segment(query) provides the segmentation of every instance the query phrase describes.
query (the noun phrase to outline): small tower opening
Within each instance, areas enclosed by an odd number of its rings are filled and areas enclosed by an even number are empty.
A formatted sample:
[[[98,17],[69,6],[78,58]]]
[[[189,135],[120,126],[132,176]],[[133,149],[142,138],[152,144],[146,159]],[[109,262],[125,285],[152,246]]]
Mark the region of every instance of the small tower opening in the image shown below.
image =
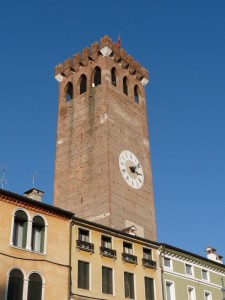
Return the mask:
[[[134,90],[134,99],[136,103],[139,103],[139,89],[137,85],[135,85]]]
[[[111,82],[115,87],[117,83],[116,82],[116,69],[114,66],[111,70]]]
[[[65,95],[66,101],[69,101],[73,99],[73,84],[71,82],[67,82],[69,83],[66,85],[66,91]]]
[[[96,86],[101,84],[101,69],[98,67],[97,66],[94,70],[93,82],[93,86],[96,87]]]
[[[80,78],[80,94],[82,94],[86,92],[87,90],[87,78],[83,73]]]
[[[128,95],[128,81],[127,77],[124,77],[123,80],[123,90],[124,94]]]

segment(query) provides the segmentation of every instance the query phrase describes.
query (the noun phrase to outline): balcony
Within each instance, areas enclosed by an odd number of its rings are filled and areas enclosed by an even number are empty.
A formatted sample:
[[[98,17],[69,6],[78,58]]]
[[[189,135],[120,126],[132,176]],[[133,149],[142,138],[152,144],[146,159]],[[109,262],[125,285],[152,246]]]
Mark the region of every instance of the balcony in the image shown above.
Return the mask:
[[[137,256],[126,253],[122,253],[122,260],[129,263],[136,264],[137,264]]]
[[[77,249],[78,249],[89,252],[94,253],[94,244],[84,241],[80,240],[75,241],[77,242]]]
[[[100,254],[104,256],[111,257],[109,258],[114,258],[115,260],[116,256],[116,250],[115,250],[101,246],[100,249]]]
[[[142,259],[142,265],[148,268],[155,269],[156,269],[156,262],[149,259],[143,258]]]

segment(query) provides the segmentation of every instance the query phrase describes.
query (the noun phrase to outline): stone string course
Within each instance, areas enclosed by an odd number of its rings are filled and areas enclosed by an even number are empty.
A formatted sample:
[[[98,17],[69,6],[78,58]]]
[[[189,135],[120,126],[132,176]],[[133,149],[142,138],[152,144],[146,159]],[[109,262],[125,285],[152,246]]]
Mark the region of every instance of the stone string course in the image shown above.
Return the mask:
[[[67,77],[72,73],[78,71],[81,66],[86,66],[93,61],[96,61],[101,54],[100,50],[106,46],[112,50],[111,55],[116,62],[120,64],[123,68],[127,68],[129,71],[129,73],[136,76],[137,80],[141,80],[143,78],[149,80],[148,71],[137,62],[132,56],[127,54],[125,50],[119,47],[117,42],[112,42],[112,39],[106,35],[100,39],[100,43],[94,42],[91,46],[91,48],[87,47],[83,49],[81,53],[77,53],[71,58],[66,59],[63,64],[58,64],[55,68],[55,76],[59,75]]]

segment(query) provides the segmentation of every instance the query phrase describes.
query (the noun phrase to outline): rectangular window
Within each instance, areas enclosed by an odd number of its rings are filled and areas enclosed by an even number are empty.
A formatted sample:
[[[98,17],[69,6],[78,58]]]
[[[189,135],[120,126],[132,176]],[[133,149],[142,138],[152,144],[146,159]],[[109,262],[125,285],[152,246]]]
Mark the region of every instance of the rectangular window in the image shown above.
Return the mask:
[[[204,300],[211,300],[212,298],[211,297],[211,293],[209,292],[205,292],[204,296]]]
[[[169,300],[175,300],[174,285],[172,282],[168,282],[167,280],[166,285],[166,299]]]
[[[195,293],[195,289],[192,287],[188,287],[188,300],[196,300]]]
[[[150,260],[152,260],[152,253],[151,249],[145,248],[143,248],[143,258]]]
[[[84,229],[79,228],[79,239],[80,241],[89,242],[89,231]]]
[[[107,248],[112,249],[112,241],[111,237],[105,236],[103,235],[101,238],[101,246]]]
[[[187,275],[191,275],[192,277],[193,273],[192,266],[188,264],[185,264],[185,270]]]
[[[171,268],[171,259],[166,257],[164,257],[164,266],[168,268]]]
[[[89,263],[87,262],[82,261],[78,261],[78,288],[87,289],[88,291],[89,287]]]
[[[106,267],[102,267],[102,292],[106,294],[113,294],[113,273],[111,268]]]
[[[208,271],[203,269],[202,270],[202,279],[209,281],[207,280],[209,280]]]
[[[124,275],[124,286],[125,294],[125,298],[134,299],[134,275],[130,273],[125,272]]]
[[[123,245],[123,252],[127,254],[131,254],[132,255],[133,254],[133,250],[132,245],[131,243],[124,242]]]
[[[154,300],[154,283],[152,278],[145,277],[145,299],[148,300]]]

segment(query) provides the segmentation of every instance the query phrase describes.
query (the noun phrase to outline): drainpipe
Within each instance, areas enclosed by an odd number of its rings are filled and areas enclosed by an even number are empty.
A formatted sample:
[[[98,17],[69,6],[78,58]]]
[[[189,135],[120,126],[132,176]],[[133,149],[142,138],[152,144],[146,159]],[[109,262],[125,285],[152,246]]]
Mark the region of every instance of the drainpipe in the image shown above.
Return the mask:
[[[68,300],[72,299],[71,298],[72,292],[72,267],[71,263],[72,257],[71,259],[72,249],[72,230],[73,222],[72,218],[70,222],[69,239],[69,274],[68,291]]]
[[[166,300],[165,297],[164,281],[164,274],[163,263],[163,259],[162,254],[164,253],[165,249],[165,244],[161,244],[160,248],[159,246],[160,258],[160,262],[161,276],[162,292],[162,299],[165,300]]]

